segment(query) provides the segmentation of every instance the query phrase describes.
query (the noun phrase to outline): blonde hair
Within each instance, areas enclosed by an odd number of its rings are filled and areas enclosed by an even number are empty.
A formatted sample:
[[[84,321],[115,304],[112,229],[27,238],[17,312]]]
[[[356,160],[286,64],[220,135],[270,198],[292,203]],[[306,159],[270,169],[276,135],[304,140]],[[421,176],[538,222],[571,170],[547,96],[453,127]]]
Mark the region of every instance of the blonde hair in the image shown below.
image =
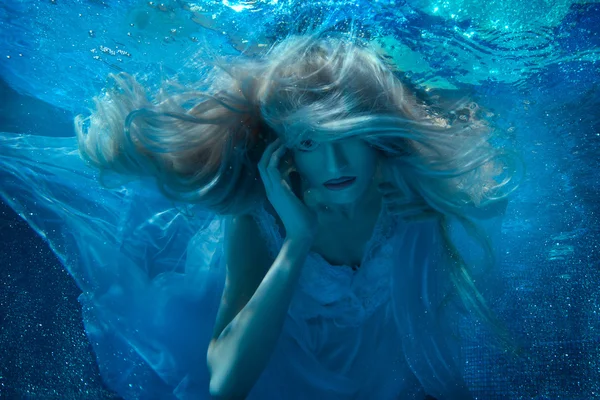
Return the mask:
[[[467,206],[479,207],[505,199],[516,186],[514,178],[520,157],[510,150],[491,145],[497,133],[481,116],[482,111],[478,105],[468,100],[442,107],[401,79],[375,51],[351,38],[306,35],[289,37],[274,45],[260,57],[218,60],[204,82],[198,82],[204,90],[174,85],[165,86],[152,99],[136,78],[124,73],[110,76],[115,83],[95,100],[96,110],[89,118],[76,117],[76,130],[82,157],[100,170],[132,177],[153,177],[164,195],[175,200],[199,204],[223,214],[247,213],[266,198],[256,165],[266,145],[279,136],[294,146],[308,139],[322,141],[358,136],[377,149],[393,165],[398,184],[412,195],[425,201],[442,216],[440,226],[445,237],[448,258],[454,263],[449,277],[463,304],[494,325],[499,326],[475,286],[468,267],[449,239],[446,217],[455,216],[481,244],[493,265],[492,245],[465,211]]]

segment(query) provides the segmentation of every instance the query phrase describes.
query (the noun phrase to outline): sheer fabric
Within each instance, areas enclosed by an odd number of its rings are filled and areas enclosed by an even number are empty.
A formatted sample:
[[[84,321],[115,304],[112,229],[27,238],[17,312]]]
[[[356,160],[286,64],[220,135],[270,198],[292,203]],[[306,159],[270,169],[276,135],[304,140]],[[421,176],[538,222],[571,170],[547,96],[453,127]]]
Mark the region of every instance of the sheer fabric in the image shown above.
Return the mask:
[[[209,398],[206,353],[225,280],[223,253],[223,218],[199,207],[172,203],[156,192],[153,182],[141,181],[123,184],[111,190],[100,187],[96,171],[85,166],[78,154],[75,138],[57,138],[0,133],[0,194],[48,243],[82,290],[81,301],[85,330],[93,346],[104,382],[124,398],[165,399],[190,399]],[[332,266],[314,252],[308,256],[281,335],[270,363],[249,395],[249,399],[304,399],[308,398],[349,399],[422,399],[427,393],[441,399],[468,399],[470,395],[462,378],[460,343],[450,338],[461,317],[449,312],[446,318],[448,331],[437,330],[433,323],[434,310],[444,290],[445,265],[442,261],[440,235],[435,223],[405,224],[382,210],[360,268],[356,272],[347,266]],[[283,243],[273,217],[262,207],[254,215],[274,256]],[[471,257],[473,248],[466,245],[460,250]]]

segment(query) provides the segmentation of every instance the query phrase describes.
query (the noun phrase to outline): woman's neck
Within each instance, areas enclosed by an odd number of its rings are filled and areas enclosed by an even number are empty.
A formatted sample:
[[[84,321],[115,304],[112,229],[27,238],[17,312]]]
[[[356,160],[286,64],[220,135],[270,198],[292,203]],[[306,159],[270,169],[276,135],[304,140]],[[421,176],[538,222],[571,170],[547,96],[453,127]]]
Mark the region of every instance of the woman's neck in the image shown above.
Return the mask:
[[[361,216],[364,210],[370,210],[375,207],[379,207],[381,203],[381,194],[378,189],[378,180],[374,177],[365,192],[354,202],[346,204],[337,204],[321,203],[318,212],[329,219],[353,220]]]

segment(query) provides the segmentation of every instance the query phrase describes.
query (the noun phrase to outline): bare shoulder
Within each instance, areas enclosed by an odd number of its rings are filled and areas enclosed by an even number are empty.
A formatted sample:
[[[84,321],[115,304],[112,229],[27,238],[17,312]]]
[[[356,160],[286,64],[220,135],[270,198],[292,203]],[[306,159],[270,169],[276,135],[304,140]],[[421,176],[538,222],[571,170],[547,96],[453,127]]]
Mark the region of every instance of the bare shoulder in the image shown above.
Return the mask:
[[[220,306],[216,318],[213,335],[214,342],[226,327],[245,306],[257,289],[272,264],[267,244],[263,239],[258,225],[253,216],[249,215],[238,215],[225,218],[225,244],[226,280]]]
[[[263,237],[263,235],[257,222],[253,216],[249,214],[239,214],[241,215],[228,216],[225,221],[225,235],[226,239],[230,239],[226,243],[227,247],[239,249],[247,247],[251,251],[257,251],[256,246],[261,250],[267,250],[267,244]]]
[[[237,275],[242,272],[247,279],[251,274],[262,280],[272,263],[267,243],[264,239],[257,222],[252,215],[245,214],[226,217],[225,226],[225,254],[228,273],[231,275]]]

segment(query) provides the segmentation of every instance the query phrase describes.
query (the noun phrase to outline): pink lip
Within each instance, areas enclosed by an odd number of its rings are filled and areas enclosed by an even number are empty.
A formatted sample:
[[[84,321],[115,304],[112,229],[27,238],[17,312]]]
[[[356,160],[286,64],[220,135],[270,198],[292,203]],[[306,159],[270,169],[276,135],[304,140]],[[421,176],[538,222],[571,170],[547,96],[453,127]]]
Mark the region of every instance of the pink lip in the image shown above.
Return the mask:
[[[326,187],[331,190],[341,190],[346,188],[350,186],[356,181],[356,177],[342,177],[344,178],[335,179],[327,181],[324,185]]]
[[[346,181],[352,179],[356,178],[352,176],[343,176],[343,177],[332,179],[325,182],[325,185],[334,184],[338,184]]]

